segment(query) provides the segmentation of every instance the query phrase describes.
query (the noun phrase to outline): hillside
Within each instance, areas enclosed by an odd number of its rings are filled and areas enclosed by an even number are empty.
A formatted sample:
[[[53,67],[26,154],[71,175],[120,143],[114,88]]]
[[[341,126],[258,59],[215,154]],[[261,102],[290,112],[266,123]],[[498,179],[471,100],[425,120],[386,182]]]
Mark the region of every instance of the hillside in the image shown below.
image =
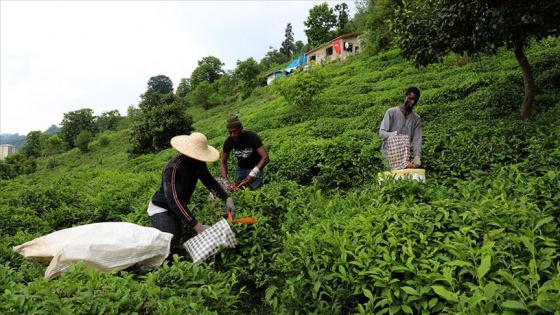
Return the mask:
[[[104,221],[124,221],[150,226],[145,206],[158,185],[162,164],[176,152],[172,149],[130,160],[127,155],[129,129],[106,133],[91,144],[91,151],[84,154],[75,149],[54,158],[38,160],[38,172],[0,183],[1,274],[0,314],[68,313],[79,314],[266,314],[421,314],[518,314],[522,313],[551,314],[560,310],[560,70],[556,65],[560,51],[560,39],[550,39],[527,50],[538,88],[533,117],[528,121],[519,120],[519,106],[523,99],[521,72],[511,51],[500,51],[497,56],[479,58],[464,67],[457,67],[454,55],[428,68],[415,68],[394,50],[373,57],[361,55],[315,69],[309,76],[324,80],[324,89],[314,102],[300,107],[288,103],[275,86],[259,87],[244,102],[209,109],[189,108],[197,130],[207,135],[211,145],[220,148],[226,136],[225,118],[228,113],[238,114],[246,129],[259,132],[271,158],[264,187],[256,192],[243,191],[234,193],[238,217],[256,216],[258,225],[234,227],[239,245],[233,250],[225,250],[217,259],[195,266],[187,256],[147,274],[133,269],[107,275],[86,269],[82,263],[49,283],[42,278],[47,264],[27,261],[10,248],[39,236],[71,226]],[[403,181],[377,183],[377,173],[384,170],[377,131],[385,110],[400,103],[405,89],[413,84],[423,91],[416,109],[423,121],[423,166],[426,170],[427,183]],[[190,206],[204,223],[220,220],[224,203],[208,203],[207,192],[199,183]],[[219,163],[209,165],[213,173],[219,175]],[[286,80],[298,80],[297,74]]]

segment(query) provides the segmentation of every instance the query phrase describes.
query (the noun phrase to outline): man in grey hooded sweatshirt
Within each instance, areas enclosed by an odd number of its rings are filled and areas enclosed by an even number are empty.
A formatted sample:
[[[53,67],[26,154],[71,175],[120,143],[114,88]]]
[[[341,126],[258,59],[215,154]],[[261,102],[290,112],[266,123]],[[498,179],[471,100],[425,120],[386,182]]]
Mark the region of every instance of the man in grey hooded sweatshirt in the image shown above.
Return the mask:
[[[406,90],[403,104],[388,109],[385,114],[379,129],[379,137],[383,142],[381,150],[385,159],[387,156],[387,140],[389,136],[399,134],[408,135],[412,144],[412,150],[414,158],[412,162],[414,168],[421,166],[421,152],[422,136],[421,119],[419,115],[412,110],[418,102],[420,95],[420,90],[416,87],[412,86]]]

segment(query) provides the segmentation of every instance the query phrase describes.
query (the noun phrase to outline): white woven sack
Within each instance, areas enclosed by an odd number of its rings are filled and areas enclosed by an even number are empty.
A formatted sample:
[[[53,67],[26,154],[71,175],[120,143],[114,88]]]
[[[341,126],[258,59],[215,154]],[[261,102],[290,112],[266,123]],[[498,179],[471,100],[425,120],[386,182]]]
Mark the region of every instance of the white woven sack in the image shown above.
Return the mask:
[[[387,138],[387,149],[386,154],[389,161],[390,167],[392,171],[406,168],[410,161],[410,144],[409,135],[400,134],[398,135],[392,135]]]
[[[184,246],[194,262],[202,262],[218,252],[221,245],[222,246],[228,248],[234,248],[237,244],[235,237],[226,219],[223,219],[218,222],[194,237],[185,242]]]
[[[142,269],[147,270],[161,265],[170,252],[170,245],[173,235],[151,227],[147,227],[125,222],[106,222],[78,226],[57,231],[12,248],[17,252],[31,260],[40,261],[51,261],[45,272],[45,279],[49,280],[61,274],[78,261],[85,261],[88,268],[92,268],[104,272],[111,272],[125,269],[131,266],[136,265]]]

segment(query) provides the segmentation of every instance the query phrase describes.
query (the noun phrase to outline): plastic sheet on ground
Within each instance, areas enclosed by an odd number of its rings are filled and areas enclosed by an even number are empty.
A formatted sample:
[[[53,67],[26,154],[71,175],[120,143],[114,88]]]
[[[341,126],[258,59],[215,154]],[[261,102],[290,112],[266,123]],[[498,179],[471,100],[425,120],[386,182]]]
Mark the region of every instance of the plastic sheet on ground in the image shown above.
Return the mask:
[[[172,234],[163,232],[151,227],[147,227],[125,222],[106,222],[78,226],[54,232],[12,248],[17,252],[31,260],[38,261],[51,261],[45,272],[45,279],[50,280],[64,272],[71,266],[79,261],[85,261],[88,268],[92,268],[104,272],[111,272],[125,269],[134,265],[138,266],[142,270],[148,270],[161,265],[170,252],[170,246]]]

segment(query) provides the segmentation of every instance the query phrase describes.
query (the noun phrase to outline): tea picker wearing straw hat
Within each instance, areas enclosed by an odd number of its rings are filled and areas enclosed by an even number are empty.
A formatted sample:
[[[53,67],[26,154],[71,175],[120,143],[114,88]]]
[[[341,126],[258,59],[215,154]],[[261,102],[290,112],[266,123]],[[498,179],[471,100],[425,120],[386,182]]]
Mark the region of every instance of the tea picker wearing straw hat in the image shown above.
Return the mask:
[[[266,149],[257,133],[244,130],[241,122],[237,115],[228,115],[226,122],[226,128],[229,135],[226,139],[223,145],[223,150],[221,162],[221,173],[224,178],[228,179],[228,161],[231,151],[237,159],[237,165],[234,176],[234,181],[238,188],[248,187],[252,190],[256,190],[262,185],[264,177],[264,167],[269,163],[269,157]]]
[[[201,133],[194,132],[190,135],[181,135],[171,138],[171,145],[180,153],[168,161],[163,168],[161,184],[149,203],[148,212],[152,225],[159,230],[173,234],[171,245],[171,255],[178,252],[182,230],[182,223],[184,222],[199,233],[210,227],[198,221],[188,207],[189,202],[199,179],[206,187],[220,198],[226,202],[226,209],[234,213],[235,207],[232,199],[214,178],[209,171],[206,163],[217,161],[219,157],[219,151],[208,144],[206,136]]]

